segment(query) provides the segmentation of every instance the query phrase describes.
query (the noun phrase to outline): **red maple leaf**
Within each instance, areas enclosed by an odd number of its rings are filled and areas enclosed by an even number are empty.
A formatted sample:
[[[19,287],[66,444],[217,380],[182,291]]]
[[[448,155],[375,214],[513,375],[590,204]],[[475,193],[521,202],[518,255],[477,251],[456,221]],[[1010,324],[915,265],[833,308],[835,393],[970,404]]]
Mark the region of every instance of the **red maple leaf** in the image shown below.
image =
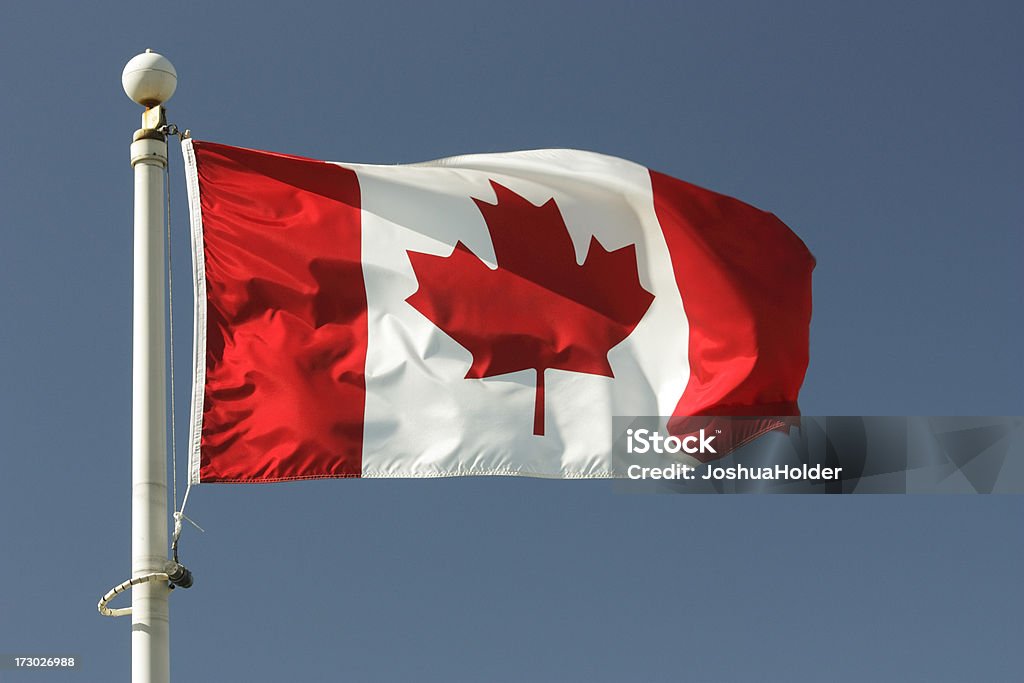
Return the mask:
[[[577,264],[573,244],[554,198],[539,207],[492,180],[497,202],[493,204],[474,198],[491,234],[497,266],[493,271],[459,240],[449,257],[408,251],[420,288],[406,301],[472,354],[474,360],[465,378],[485,378],[527,369],[537,370],[534,435],[544,434],[544,371],[551,368],[612,377],[613,373],[607,358],[608,351],[631,334],[655,297],[640,285],[634,244],[609,252],[592,236],[584,264]]]

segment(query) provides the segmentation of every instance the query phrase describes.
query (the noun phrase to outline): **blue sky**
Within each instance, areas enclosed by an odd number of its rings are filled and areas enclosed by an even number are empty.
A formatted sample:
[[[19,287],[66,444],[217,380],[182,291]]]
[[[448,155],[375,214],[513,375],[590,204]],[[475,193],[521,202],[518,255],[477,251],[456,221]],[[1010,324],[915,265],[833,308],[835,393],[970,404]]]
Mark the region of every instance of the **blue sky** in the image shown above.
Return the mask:
[[[21,3],[6,5],[0,31],[0,212],[0,653],[71,653],[84,662],[77,672],[33,675],[32,680],[128,680],[129,623],[97,616],[95,600],[129,573],[132,196],[128,146],[140,113],[119,87],[123,63],[148,46],[170,57],[180,73],[170,118],[198,138],[334,160],[395,164],[463,153],[569,146],[619,155],[773,211],[795,229],[816,256],[810,366],[800,402],[806,414],[1022,414],[1024,255],[1022,5],[1011,3],[601,2],[491,3],[175,3],[146,10],[135,3]],[[338,481],[196,488],[188,510],[208,532],[185,531],[181,558],[196,572],[196,587],[172,595],[172,675],[190,681],[1014,680],[1021,670],[1021,497],[720,497],[616,495],[606,483],[467,479],[448,481]],[[172,150],[178,373],[187,377],[191,329],[186,205],[179,155]],[[178,415],[187,413],[187,387],[179,383]],[[29,679],[0,670],[0,681]]]

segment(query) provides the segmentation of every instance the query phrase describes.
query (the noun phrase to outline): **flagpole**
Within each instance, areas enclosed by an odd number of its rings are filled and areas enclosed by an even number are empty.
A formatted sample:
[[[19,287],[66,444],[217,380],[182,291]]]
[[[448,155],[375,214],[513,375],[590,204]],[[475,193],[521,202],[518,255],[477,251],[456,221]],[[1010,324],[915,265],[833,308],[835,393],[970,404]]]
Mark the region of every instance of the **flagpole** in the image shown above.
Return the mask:
[[[177,79],[173,66],[166,58],[149,50],[127,62],[121,81],[129,98],[146,107],[142,117],[142,127],[134,133],[130,150],[134,179],[134,217],[132,466],[132,578],[163,571],[168,553],[168,527],[166,421],[164,218],[164,175],[167,163],[167,137],[160,129],[166,122],[163,104],[173,94]],[[167,683],[169,679],[169,589],[167,581],[145,581],[132,589],[132,683]]]

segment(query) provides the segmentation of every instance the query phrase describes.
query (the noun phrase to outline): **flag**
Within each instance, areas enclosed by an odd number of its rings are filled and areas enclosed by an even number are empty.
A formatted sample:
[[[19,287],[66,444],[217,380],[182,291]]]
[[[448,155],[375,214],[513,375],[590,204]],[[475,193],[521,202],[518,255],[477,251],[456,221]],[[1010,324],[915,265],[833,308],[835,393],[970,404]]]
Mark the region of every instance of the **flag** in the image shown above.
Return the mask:
[[[612,478],[611,447],[617,437],[614,416],[662,416],[675,431],[690,429],[690,416],[798,415],[797,396],[807,366],[812,257],[800,239],[772,214],[615,157],[563,149],[461,156],[418,164],[387,166],[328,162],[188,140],[183,145],[190,205],[196,302],[193,394],[190,441],[191,482],[260,482],[329,477],[432,477],[466,475],[515,475],[560,478]],[[753,420],[740,441],[776,425],[770,421]]]

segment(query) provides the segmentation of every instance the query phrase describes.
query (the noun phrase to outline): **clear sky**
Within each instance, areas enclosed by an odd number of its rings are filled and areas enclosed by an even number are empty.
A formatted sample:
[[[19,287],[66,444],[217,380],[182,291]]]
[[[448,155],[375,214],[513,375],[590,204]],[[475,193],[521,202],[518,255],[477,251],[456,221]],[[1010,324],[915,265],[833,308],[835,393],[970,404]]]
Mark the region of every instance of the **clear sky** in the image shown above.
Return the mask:
[[[95,600],[129,573],[132,208],[128,147],[141,111],[121,92],[120,72],[127,59],[148,46],[169,56],[180,74],[170,118],[202,139],[341,161],[395,163],[466,153],[544,147],[575,147],[619,155],[775,212],[801,236],[817,257],[810,365],[801,402],[805,414],[1024,414],[1024,275],[1023,5],[1018,2],[518,2],[211,3],[5,3],[0,31],[0,653],[74,653],[83,668],[63,674],[0,672],[0,680],[120,681],[129,679],[129,621],[99,617]],[[196,587],[172,595],[172,676],[181,681],[317,681],[1020,680],[1024,497],[840,497],[620,495],[606,483],[463,478],[449,481],[335,481],[195,488],[188,511],[208,532],[185,531],[181,557],[196,573]],[[191,287],[182,164],[172,148],[178,377],[189,371]],[[178,415],[187,413],[188,388],[179,381]]]

